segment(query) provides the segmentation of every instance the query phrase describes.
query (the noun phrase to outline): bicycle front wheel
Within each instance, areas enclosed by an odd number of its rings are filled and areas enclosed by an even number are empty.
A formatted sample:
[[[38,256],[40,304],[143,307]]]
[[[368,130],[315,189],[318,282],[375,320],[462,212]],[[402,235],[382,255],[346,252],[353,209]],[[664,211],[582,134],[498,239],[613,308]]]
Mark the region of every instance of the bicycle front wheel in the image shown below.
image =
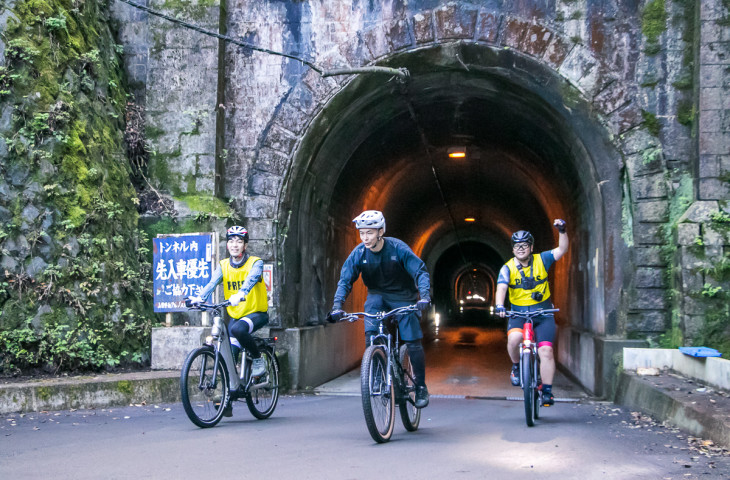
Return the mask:
[[[400,386],[402,391],[398,393],[400,398],[399,405],[399,409],[402,422],[407,431],[417,431],[420,422],[421,410],[415,407],[416,387],[413,380],[413,369],[408,351],[406,345],[401,345],[399,357],[402,371],[403,384]]]
[[[363,409],[367,427],[372,438],[379,443],[385,443],[390,439],[394,426],[395,404],[392,382],[389,386],[387,379],[387,357],[382,347],[373,345],[367,348],[363,356],[361,368],[361,390]]]
[[[540,408],[542,404],[541,382],[540,375],[540,363],[539,356],[535,354],[535,360],[533,363],[533,367],[535,374],[536,379],[535,383],[534,394],[534,418],[539,419]]]
[[[265,362],[266,368],[266,372],[265,377],[260,378],[258,383],[253,384],[246,395],[246,399],[247,405],[252,415],[258,419],[265,419],[270,417],[277,405],[279,393],[279,365],[278,360],[273,352],[268,349],[262,349],[261,355]]]
[[[182,404],[189,419],[196,425],[202,428],[213,427],[221,420],[226,405],[229,400],[229,388],[228,377],[225,363],[222,357],[219,357],[219,364],[214,376],[215,352],[211,346],[203,346],[192,351],[185,360],[182,368],[180,382]]]
[[[535,423],[535,399],[534,372],[532,354],[529,350],[523,350],[521,354],[521,378],[524,395],[524,402],[526,421],[527,426],[533,427]]]

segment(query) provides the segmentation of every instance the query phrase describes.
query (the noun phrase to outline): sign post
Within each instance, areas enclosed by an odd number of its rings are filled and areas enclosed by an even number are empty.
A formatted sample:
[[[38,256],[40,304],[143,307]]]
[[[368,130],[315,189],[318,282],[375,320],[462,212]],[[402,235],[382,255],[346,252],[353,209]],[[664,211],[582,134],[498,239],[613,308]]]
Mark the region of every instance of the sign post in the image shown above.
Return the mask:
[[[273,264],[264,264],[262,277],[266,288],[268,301],[268,306],[271,307],[273,306]]]
[[[158,235],[153,241],[153,257],[154,267],[153,278],[154,300],[154,312],[166,313],[166,326],[171,326],[172,312],[180,312],[187,311],[184,300],[188,297],[197,295],[210,280],[217,255],[217,248],[216,235],[212,233],[190,233],[186,234],[168,234]],[[203,318],[203,326],[209,323],[208,318]]]

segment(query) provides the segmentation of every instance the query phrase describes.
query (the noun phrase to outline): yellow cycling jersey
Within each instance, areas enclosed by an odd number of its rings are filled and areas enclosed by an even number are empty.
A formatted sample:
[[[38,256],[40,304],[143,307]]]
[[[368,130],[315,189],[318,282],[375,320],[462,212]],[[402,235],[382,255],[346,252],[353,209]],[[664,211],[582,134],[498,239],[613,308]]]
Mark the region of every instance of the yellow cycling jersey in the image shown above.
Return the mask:
[[[517,262],[514,257],[506,263],[510,271],[509,286],[509,300],[512,305],[523,306],[531,306],[544,301],[550,298],[550,291],[548,281],[548,273],[545,267],[540,254],[533,254],[530,266],[521,268],[526,279],[533,278],[535,282],[534,288],[526,289],[522,286],[523,278],[517,266]],[[532,298],[532,292],[542,292],[542,297],[539,301]]]
[[[227,307],[227,311],[232,318],[238,319],[254,312],[266,312],[268,308],[267,293],[263,278],[257,283],[256,283],[246,297],[244,302],[239,303],[237,306],[231,306]],[[250,256],[242,267],[235,268],[230,265],[230,259],[225,259],[220,262],[222,273],[224,289],[224,298],[229,299],[233,294],[238,292],[243,285],[250,272],[252,265],[257,261],[261,259],[257,257]]]

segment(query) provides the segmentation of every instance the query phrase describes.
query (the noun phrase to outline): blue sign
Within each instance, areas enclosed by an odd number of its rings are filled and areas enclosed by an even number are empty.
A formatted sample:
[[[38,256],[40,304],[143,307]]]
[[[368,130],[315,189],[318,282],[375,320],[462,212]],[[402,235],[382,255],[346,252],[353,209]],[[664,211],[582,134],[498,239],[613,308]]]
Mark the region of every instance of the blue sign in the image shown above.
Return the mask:
[[[212,255],[213,251],[212,234],[201,234],[161,235],[153,240],[153,268],[154,312],[178,312],[187,310],[184,304],[184,298],[197,295],[209,281],[213,272]]]

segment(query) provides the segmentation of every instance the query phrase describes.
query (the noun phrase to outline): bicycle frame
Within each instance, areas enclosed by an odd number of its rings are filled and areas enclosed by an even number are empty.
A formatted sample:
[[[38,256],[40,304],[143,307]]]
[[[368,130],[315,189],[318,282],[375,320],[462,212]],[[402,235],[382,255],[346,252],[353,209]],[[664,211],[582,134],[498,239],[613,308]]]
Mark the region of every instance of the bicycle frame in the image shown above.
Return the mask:
[[[397,319],[392,322],[396,325],[395,340],[393,343],[393,335],[386,330],[385,321],[392,318],[395,319],[399,315],[417,311],[416,305],[409,305],[411,306],[400,307],[387,312],[381,312],[374,314],[359,312],[349,314],[342,320],[347,320],[351,322],[355,321],[360,317],[367,317],[379,320],[378,333],[370,336],[370,344],[385,350],[387,361],[387,369],[386,384],[389,388],[393,383],[393,376],[394,372],[399,374],[402,372],[409,377],[412,382],[415,382],[410,373],[405,371],[400,363],[396,353],[400,349],[399,334],[397,326]],[[403,379],[399,378],[399,388],[404,384]],[[414,403],[410,398],[406,398],[410,403]],[[397,365],[398,368],[393,368]]]
[[[199,308],[213,310],[213,324],[210,336],[206,338],[205,344],[213,347],[215,353],[214,374],[213,378],[215,378],[220,366],[219,358],[223,358],[228,371],[229,387],[231,392],[236,392],[242,385],[244,391],[247,392],[253,389],[268,386],[268,381],[257,384],[253,384],[253,380],[248,373],[250,369],[247,368],[249,358],[246,350],[242,348],[241,372],[237,371],[236,363],[233,357],[228,327],[222,318],[222,308],[230,304],[228,301],[219,304],[200,304]],[[269,345],[273,354],[274,345]]]

